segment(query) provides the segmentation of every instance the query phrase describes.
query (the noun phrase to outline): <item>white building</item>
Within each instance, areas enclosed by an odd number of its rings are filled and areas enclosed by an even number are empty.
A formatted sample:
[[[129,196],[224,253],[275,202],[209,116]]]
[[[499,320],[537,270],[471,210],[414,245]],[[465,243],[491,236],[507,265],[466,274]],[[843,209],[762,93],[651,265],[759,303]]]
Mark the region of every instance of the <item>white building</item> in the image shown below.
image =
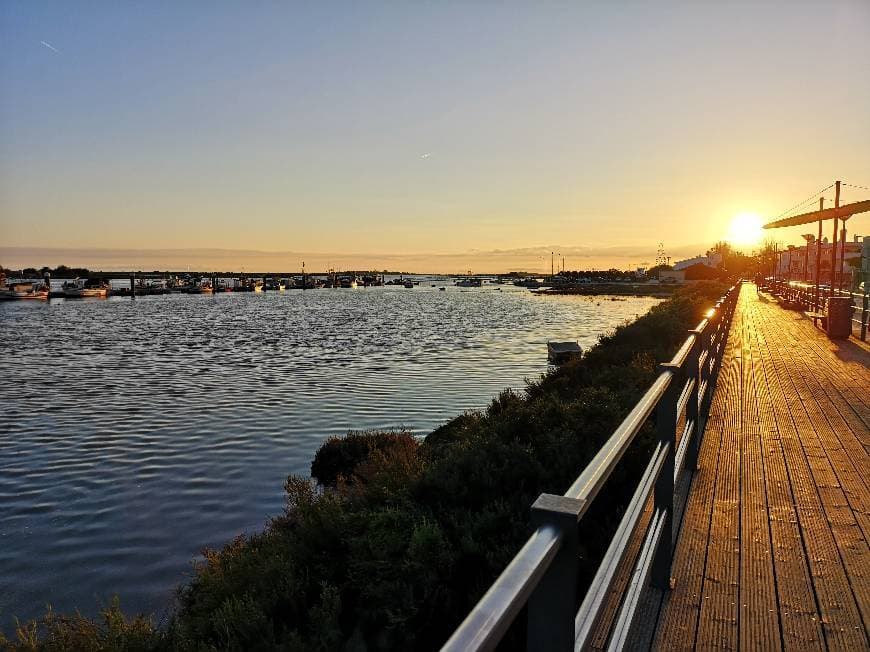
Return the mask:
[[[823,238],[820,248],[815,241],[803,246],[790,246],[779,255],[777,270],[777,275],[791,280],[811,282],[815,281],[817,251],[821,250],[820,263],[820,283],[827,285],[830,281],[832,245],[827,238]],[[841,272],[844,287],[850,287],[853,268],[848,261],[861,257],[862,247],[860,236],[855,235],[853,240],[845,243],[844,261]],[[837,254],[837,265],[839,260],[842,244],[838,241]]]
[[[695,257],[675,262],[672,268],[676,271],[679,271],[699,263],[711,268],[717,268],[721,265],[723,258],[721,254],[717,252],[708,252],[707,255]]]

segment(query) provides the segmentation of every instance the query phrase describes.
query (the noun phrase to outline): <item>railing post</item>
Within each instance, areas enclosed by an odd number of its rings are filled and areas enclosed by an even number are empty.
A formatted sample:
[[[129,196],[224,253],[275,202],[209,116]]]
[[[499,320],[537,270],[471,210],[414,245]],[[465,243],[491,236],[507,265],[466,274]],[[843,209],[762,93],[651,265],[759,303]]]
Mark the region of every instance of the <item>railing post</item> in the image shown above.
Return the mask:
[[[660,372],[671,371],[671,380],[656,409],[656,428],[658,437],[662,444],[668,446],[668,452],[655,486],[654,497],[654,508],[665,512],[665,518],[661,538],[653,560],[652,577],[652,584],[661,589],[668,589],[670,584],[673,538],[674,469],[675,465],[675,447],[677,416],[677,405],[680,393],[682,376],[680,367],[669,363],[659,364]]]
[[[700,383],[699,362],[704,328],[689,330],[690,334],[694,339],[692,347],[686,362],[687,375],[694,381],[694,385],[689,394],[686,410],[686,421],[693,423],[692,429],[685,434],[690,437],[687,450],[685,465],[694,471],[697,467],[698,454],[701,444],[700,439],[703,429],[700,417],[699,400]]]
[[[702,385],[706,382],[705,394],[701,398],[701,403],[700,412],[705,423],[711,402],[708,397],[712,397],[712,388],[709,383],[710,374],[712,359],[712,339],[711,335],[716,327],[713,321],[714,314],[707,319],[707,324],[701,335],[701,352],[706,351],[707,355],[703,365],[700,368],[700,380]]]
[[[711,382],[715,378],[717,370],[718,351],[721,345],[723,324],[725,319],[725,311],[721,306],[717,306],[712,320],[713,330],[709,339],[709,348],[710,366],[708,378]]]
[[[866,341],[867,330],[868,326],[868,305],[870,297],[868,293],[870,290],[867,286],[868,281],[865,281],[865,285],[863,297],[861,323],[860,338],[862,341]]]
[[[557,554],[528,601],[527,649],[531,652],[544,651],[571,651],[574,647],[574,620],[577,603],[576,591],[578,567],[578,521],[585,504],[584,500],[542,493],[532,506],[532,527],[550,526],[560,532],[561,545]]]

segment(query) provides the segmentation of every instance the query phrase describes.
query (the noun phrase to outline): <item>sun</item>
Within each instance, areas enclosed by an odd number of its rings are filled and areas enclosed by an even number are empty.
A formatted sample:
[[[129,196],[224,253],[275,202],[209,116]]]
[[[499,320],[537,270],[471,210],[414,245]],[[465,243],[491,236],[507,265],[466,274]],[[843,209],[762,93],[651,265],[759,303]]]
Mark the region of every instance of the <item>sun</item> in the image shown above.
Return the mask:
[[[758,244],[762,238],[762,220],[757,214],[751,213],[739,213],[732,218],[729,229],[728,235],[726,239],[733,245],[738,246],[753,246]]]

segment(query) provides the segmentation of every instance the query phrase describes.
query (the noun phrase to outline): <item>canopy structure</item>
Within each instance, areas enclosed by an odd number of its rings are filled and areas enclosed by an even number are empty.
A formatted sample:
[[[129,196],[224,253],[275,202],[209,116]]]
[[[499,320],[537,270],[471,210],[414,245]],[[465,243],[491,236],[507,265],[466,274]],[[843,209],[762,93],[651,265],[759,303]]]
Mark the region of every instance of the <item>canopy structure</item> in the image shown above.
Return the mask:
[[[870,211],[870,200],[865,200],[841,206],[837,208],[831,208],[809,212],[773,221],[763,226],[764,229],[772,229],[776,228],[796,226],[835,218],[846,219],[855,214]]]

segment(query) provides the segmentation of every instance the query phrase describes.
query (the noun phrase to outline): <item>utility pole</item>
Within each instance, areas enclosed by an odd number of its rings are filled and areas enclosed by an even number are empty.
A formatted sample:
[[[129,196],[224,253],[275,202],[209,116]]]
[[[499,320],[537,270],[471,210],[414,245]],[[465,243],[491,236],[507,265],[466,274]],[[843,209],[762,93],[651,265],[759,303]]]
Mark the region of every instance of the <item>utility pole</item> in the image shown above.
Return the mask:
[[[846,241],[847,232],[846,225],[846,221],[852,216],[844,216],[842,221],[841,236],[840,241],[841,245],[840,254],[840,266],[839,264],[840,276],[839,288],[842,292],[844,279],[844,273],[843,271],[845,255]],[[854,272],[850,272],[850,279],[854,278]]]
[[[822,234],[822,212],[824,209],[824,197],[820,197],[819,204],[819,212],[818,232],[816,258],[815,277],[815,302],[814,311],[819,312],[820,294],[820,276],[821,256]]]
[[[808,278],[808,263],[809,251],[810,243],[814,240],[814,236],[811,234],[803,234],[802,237],[806,240],[804,267],[802,277],[803,282],[807,284]]]
[[[838,274],[836,269],[838,237],[838,218],[835,212],[834,218],[832,247],[831,258],[831,274],[829,290],[829,296],[833,296]],[[839,207],[840,197],[840,181],[838,180],[835,185],[835,198],[834,205],[835,209]]]
[[[840,259],[838,269],[838,275],[839,279],[838,288],[842,292],[843,280],[843,271],[846,243],[846,221],[851,216],[843,216],[842,221],[842,226],[840,234]],[[839,207],[840,189],[841,181],[836,181],[836,206]]]
[[[555,276],[554,275],[554,252],[551,251],[551,277]]]

